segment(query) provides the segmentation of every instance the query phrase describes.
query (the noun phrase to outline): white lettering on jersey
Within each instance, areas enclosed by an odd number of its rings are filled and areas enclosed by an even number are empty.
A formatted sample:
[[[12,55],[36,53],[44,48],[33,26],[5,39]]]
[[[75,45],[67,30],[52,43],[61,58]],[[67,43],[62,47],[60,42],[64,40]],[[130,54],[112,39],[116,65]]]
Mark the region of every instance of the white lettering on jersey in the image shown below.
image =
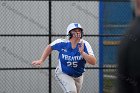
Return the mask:
[[[70,56],[62,54],[62,59],[70,61],[77,61],[82,59],[82,58],[81,54],[80,56]]]

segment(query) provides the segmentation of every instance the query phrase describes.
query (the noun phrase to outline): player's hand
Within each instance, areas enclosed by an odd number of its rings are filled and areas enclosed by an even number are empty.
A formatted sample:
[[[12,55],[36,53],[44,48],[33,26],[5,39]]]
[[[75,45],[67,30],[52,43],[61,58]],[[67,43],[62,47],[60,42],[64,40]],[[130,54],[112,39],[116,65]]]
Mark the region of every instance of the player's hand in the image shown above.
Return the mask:
[[[83,40],[81,40],[79,45],[78,46],[80,54],[82,54],[84,51],[84,45]]]
[[[32,64],[33,66],[37,66],[40,67],[42,65],[43,61],[41,60],[36,60],[38,61],[33,61]]]

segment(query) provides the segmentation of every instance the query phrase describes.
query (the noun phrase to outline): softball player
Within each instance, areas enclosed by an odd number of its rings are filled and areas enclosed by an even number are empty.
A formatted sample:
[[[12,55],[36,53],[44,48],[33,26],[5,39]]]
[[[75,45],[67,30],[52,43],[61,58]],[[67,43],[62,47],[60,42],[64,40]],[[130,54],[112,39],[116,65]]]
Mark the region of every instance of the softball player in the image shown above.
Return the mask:
[[[93,65],[96,63],[96,59],[93,53],[93,51],[89,43],[86,41],[82,39],[83,33],[83,29],[79,23],[72,23],[67,27],[67,31],[68,39],[58,39],[53,42],[46,47],[48,48],[45,49],[43,54],[40,60],[34,61],[31,63],[34,65],[41,65],[49,55],[50,54],[52,50],[57,50],[59,53],[58,61],[59,63],[57,67],[56,68],[55,73],[55,77],[58,82],[62,88],[64,92],[65,93],[80,93],[80,90],[82,86],[83,80],[83,74],[85,71],[85,64],[88,63]]]

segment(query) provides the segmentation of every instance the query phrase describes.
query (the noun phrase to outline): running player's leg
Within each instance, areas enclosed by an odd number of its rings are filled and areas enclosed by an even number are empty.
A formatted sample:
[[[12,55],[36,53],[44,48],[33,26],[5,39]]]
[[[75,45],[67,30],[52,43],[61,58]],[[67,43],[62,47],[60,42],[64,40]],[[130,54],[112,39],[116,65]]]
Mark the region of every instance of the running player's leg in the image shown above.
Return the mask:
[[[57,68],[55,72],[55,78],[58,82],[62,89],[63,89],[64,93],[77,93],[77,92],[74,79],[70,76],[65,74],[58,69],[60,68]]]
[[[83,79],[83,75],[77,78],[74,78],[77,91],[77,93],[80,93],[81,87],[82,89]]]

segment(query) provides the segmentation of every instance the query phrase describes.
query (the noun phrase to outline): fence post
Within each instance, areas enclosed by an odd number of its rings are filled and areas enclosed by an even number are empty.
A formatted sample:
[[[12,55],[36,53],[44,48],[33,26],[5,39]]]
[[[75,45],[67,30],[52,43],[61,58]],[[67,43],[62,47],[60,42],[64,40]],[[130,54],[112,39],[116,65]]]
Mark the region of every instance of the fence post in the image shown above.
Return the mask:
[[[99,5],[99,33],[100,35],[103,34],[103,0],[100,0]],[[99,37],[99,68],[102,68],[103,66],[103,37]],[[99,93],[103,93],[103,69],[99,69]]]
[[[49,56],[49,93],[53,93],[51,92],[52,90],[52,81],[51,76],[52,78],[52,74],[51,69],[52,71],[51,66],[52,68],[51,63],[51,53]],[[51,6],[52,8],[51,4],[51,0],[49,0],[49,44],[50,44],[52,40],[51,39],[51,34],[52,36],[51,29]]]

